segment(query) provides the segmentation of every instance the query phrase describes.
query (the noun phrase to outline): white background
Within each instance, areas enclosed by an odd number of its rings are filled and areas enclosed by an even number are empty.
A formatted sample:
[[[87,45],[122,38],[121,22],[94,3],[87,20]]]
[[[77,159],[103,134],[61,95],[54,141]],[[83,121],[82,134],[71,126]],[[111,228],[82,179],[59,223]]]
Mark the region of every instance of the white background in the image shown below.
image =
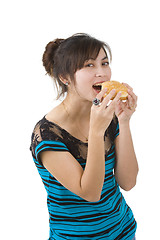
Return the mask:
[[[159,95],[160,69],[159,64],[160,46],[159,23],[160,25],[159,1],[127,0],[97,1],[89,0],[73,1],[67,0],[61,1],[47,0],[9,1],[5,0],[0,6],[1,38],[0,51],[1,107],[1,164],[0,179],[1,185],[0,212],[1,224],[0,239],[7,240],[11,239],[22,240],[47,240],[49,233],[48,214],[46,200],[47,195],[32,159],[29,149],[31,134],[35,123],[39,120],[59,102],[54,102],[55,94],[52,81],[46,74],[41,61],[45,46],[50,41],[58,37],[65,38],[75,33],[84,32],[108,43],[111,47],[113,55],[112,70],[112,79],[127,83],[133,87],[138,99],[138,107],[131,120],[131,129],[136,153],[140,169],[136,187],[128,192],[123,192],[128,204],[132,209],[138,224],[136,236],[138,240],[160,239],[159,229],[160,201],[159,186],[160,180],[159,175],[160,164],[159,151],[160,147],[159,136],[160,131],[159,122]]]

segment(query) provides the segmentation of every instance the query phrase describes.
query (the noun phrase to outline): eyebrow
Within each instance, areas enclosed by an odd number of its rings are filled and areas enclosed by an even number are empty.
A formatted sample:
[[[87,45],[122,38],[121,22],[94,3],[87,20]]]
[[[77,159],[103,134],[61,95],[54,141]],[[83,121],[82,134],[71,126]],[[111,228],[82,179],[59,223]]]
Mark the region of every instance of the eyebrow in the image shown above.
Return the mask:
[[[108,58],[107,54],[105,57],[100,60],[103,60],[108,59]],[[91,60],[96,60],[93,58],[91,58],[85,61],[87,62]]]
[[[102,57],[102,60],[108,59],[108,57],[106,55],[103,59]]]

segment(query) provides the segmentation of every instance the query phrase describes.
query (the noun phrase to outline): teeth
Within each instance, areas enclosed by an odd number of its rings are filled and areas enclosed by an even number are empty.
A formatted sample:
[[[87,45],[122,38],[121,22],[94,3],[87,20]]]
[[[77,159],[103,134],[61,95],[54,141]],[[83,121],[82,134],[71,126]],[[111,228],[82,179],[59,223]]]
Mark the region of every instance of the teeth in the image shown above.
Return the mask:
[[[101,86],[102,84],[103,83],[98,83],[93,86]]]

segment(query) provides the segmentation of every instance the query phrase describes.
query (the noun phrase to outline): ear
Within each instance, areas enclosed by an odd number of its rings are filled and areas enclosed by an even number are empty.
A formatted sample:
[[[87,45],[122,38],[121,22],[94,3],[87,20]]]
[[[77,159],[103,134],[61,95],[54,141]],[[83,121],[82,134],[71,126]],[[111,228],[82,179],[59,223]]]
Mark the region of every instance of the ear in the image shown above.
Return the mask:
[[[70,83],[68,78],[65,78],[61,75],[59,78],[61,82],[65,85],[69,85],[69,83]]]

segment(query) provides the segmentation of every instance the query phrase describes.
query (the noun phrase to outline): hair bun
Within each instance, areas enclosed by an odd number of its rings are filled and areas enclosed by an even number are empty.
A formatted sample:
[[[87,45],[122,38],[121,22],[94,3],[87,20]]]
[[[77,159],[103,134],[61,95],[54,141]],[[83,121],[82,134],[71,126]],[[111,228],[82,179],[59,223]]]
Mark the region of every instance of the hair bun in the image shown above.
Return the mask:
[[[45,49],[42,59],[43,65],[44,66],[47,73],[51,76],[53,75],[53,70],[54,60],[54,56],[56,51],[59,46],[64,40],[65,39],[60,39],[58,38],[54,40],[49,42],[46,46]]]

